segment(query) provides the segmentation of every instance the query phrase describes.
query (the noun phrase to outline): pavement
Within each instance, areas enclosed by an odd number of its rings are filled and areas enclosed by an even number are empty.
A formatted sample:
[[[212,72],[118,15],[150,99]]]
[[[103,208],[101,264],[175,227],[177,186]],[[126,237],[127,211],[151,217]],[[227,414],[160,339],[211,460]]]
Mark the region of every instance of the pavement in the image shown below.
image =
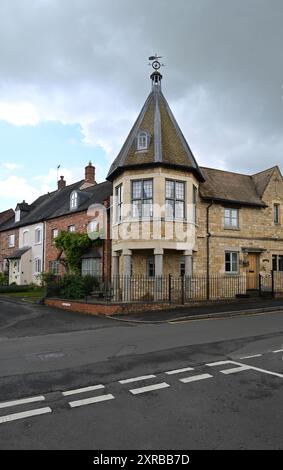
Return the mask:
[[[0,449],[206,449],[282,449],[283,417],[282,401],[283,381],[283,312],[279,310],[271,313],[194,321],[183,320],[161,324],[126,323],[110,319],[80,315],[41,306],[28,306],[0,300]]]
[[[228,300],[224,301],[205,303],[197,305],[188,305],[175,307],[171,309],[135,312],[124,314],[116,314],[111,318],[118,320],[140,322],[168,322],[183,319],[189,319],[232,315],[239,314],[253,313],[253,311],[260,313],[263,311],[270,311],[279,309],[283,309],[283,299],[278,298],[276,299],[261,297],[254,297],[256,298],[242,299],[238,299],[235,301]]]

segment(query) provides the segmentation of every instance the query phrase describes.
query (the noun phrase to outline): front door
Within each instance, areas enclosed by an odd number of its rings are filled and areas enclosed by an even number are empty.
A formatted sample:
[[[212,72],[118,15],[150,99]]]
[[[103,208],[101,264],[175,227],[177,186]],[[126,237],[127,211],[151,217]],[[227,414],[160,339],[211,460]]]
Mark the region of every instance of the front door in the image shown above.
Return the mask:
[[[249,264],[247,274],[247,289],[257,289],[258,287],[258,255],[255,253],[249,253],[248,256],[248,260]]]

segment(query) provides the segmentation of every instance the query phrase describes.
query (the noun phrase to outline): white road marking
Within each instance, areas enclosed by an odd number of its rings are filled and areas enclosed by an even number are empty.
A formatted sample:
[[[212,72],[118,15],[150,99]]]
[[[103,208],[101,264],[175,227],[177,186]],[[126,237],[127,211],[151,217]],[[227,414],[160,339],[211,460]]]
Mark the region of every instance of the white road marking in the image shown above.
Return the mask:
[[[230,374],[232,374],[240,372],[247,370],[251,370],[253,368],[251,367],[246,365],[242,365],[244,366],[235,367],[231,369],[221,370],[220,372],[227,375]]]
[[[108,395],[103,395],[95,397],[88,398],[86,399],[69,402],[70,407],[73,408],[82,406],[95,403],[111,400],[115,398],[112,394],[106,394]]]
[[[274,353],[279,353],[283,352],[283,349],[278,349],[280,350],[271,351]]]
[[[283,374],[278,373],[274,372],[259,368],[252,366],[250,366],[251,369],[260,372],[270,375],[272,375],[278,377],[283,378]]]
[[[187,368],[180,369],[164,372],[168,375],[172,375],[181,373],[194,370],[195,369],[191,367],[187,367]]]
[[[164,382],[162,383],[156,384],[139,388],[130,390],[130,392],[134,395],[148,392],[156,390],[165,388],[170,387],[170,385]]]
[[[120,384],[124,384],[140,381],[149,379],[154,378],[157,376],[155,375],[149,375],[145,376],[142,376],[134,378],[124,379],[126,380],[120,380],[119,382]]]
[[[197,381],[202,380],[209,378],[212,378],[213,376],[209,374],[203,374],[194,376],[190,377],[187,377],[179,380],[183,383],[188,383]]]
[[[256,367],[237,362],[233,361],[220,361],[215,363],[205,364],[208,366],[215,366],[227,364],[232,364],[238,366],[242,368],[241,370],[247,370],[247,368],[251,370],[253,370],[270,375],[272,375],[278,377],[283,378],[283,374],[278,373],[270,371]],[[220,372],[228,374],[228,373],[232,373],[233,369],[236,372],[240,372],[239,368],[234,368],[232,369],[228,369],[225,371],[220,371]]]
[[[25,398],[27,399],[22,399],[11,401],[0,403],[0,408],[4,408],[8,407],[17,406],[24,404],[32,403],[45,400],[45,397],[43,396],[35,396],[37,397]]]
[[[97,385],[95,386],[91,386],[83,388],[73,390],[64,392],[62,392],[63,397],[64,396],[68,396],[83,393],[90,391],[92,391],[102,389],[106,387],[103,385]]]
[[[51,408],[47,407],[43,408],[41,408],[12,414],[0,417],[0,424],[26,418],[40,415],[52,412]]]
[[[254,354],[256,355],[244,356],[246,357],[241,357],[240,360],[243,360],[253,358],[262,357],[263,354]]]
[[[225,361],[219,361],[211,363],[207,363],[206,366],[212,367],[217,366],[228,364],[233,363],[232,361],[227,360]]]

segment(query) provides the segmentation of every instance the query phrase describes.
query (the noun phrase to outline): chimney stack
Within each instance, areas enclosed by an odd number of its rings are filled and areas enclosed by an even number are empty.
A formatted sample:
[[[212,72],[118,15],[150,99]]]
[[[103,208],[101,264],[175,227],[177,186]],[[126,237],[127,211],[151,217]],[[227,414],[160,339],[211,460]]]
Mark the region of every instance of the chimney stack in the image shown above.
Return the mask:
[[[95,167],[93,166],[91,160],[88,165],[88,166],[85,167],[85,183],[92,185],[96,184],[95,177]]]
[[[64,180],[64,176],[60,176],[60,180],[58,182],[58,190],[62,189],[66,187],[66,181]]]

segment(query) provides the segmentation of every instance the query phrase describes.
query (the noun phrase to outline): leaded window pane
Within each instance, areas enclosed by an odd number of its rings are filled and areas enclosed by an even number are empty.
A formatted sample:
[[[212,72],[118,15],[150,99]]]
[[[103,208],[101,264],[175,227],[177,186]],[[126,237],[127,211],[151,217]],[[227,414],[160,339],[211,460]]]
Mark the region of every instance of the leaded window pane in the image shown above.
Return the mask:
[[[175,206],[175,218],[179,219],[183,219],[184,217],[184,202],[178,201],[176,201]]]
[[[134,181],[133,184],[133,199],[140,199],[142,196],[142,182],[140,181]]]
[[[145,217],[151,217],[152,215],[152,200],[144,200],[142,206],[142,216]]]
[[[176,182],[176,199],[180,200],[184,200],[184,183]]]
[[[174,218],[174,201],[172,200],[167,200],[166,203],[166,217],[170,218]]]
[[[152,209],[153,201],[153,180],[137,180],[132,182],[132,205],[133,217],[135,218],[148,217],[152,217],[153,213],[153,207]]]
[[[146,198],[152,198],[152,189],[153,185],[152,184],[152,180],[145,180],[143,183],[143,197]]]
[[[166,181],[166,198],[172,198],[173,200],[174,196],[174,181]]]

